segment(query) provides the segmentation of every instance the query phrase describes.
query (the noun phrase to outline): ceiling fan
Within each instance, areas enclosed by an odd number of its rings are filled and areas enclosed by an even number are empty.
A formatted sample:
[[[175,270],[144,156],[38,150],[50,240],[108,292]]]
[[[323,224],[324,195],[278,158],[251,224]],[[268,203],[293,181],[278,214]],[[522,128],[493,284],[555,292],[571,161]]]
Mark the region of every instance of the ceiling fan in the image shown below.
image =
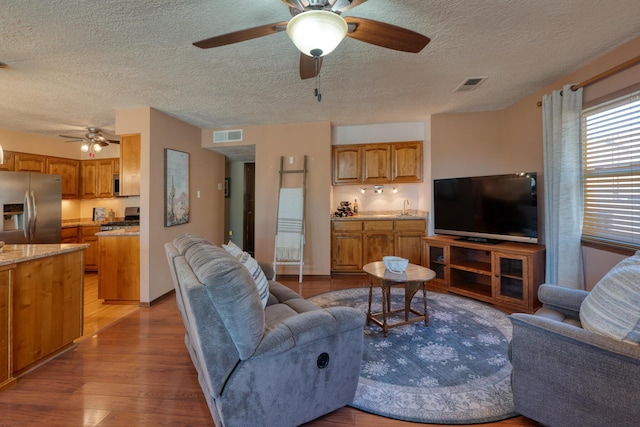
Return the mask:
[[[66,138],[70,138],[69,142],[83,142],[81,149],[84,152],[89,152],[90,157],[94,157],[96,152],[100,152],[102,148],[109,145],[109,143],[118,144],[121,142],[116,139],[108,139],[103,136],[101,129],[94,127],[88,127],[86,132],[83,137],[66,135],[58,135],[61,137]]]
[[[366,2],[368,0],[281,0],[288,6],[292,16],[291,20],[264,25],[217,36],[193,43],[194,46],[204,49],[218,47],[265,36],[286,30],[289,36],[301,52],[300,61],[300,75],[302,79],[313,78],[319,74],[323,56],[331,52],[345,36],[367,43],[395,50],[413,53],[418,53],[430,42],[429,38],[414,31],[393,25],[369,19],[353,17],[341,17],[342,13]],[[314,26],[323,28],[316,39],[307,33],[302,34],[308,27]],[[320,47],[320,43],[327,41],[333,37],[326,31],[328,27],[331,33],[334,29],[337,33],[332,45],[327,48]],[[319,47],[314,47],[316,42]]]

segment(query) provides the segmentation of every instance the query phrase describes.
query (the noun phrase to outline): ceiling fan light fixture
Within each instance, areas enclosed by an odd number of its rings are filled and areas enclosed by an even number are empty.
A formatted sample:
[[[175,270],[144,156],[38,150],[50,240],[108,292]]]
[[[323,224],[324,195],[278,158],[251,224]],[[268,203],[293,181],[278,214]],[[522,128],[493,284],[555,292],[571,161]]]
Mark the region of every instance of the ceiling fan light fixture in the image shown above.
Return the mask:
[[[97,142],[93,144],[93,150],[96,152],[100,152],[102,150],[102,146]]]
[[[88,142],[84,142],[81,146],[81,151],[84,152],[88,152],[89,150],[89,146]]]
[[[322,10],[309,10],[295,16],[288,22],[287,29],[287,33],[289,37],[298,49],[304,54],[311,57],[319,57],[324,56],[330,53],[337,47],[347,34],[348,27],[346,21],[339,15],[333,12]]]

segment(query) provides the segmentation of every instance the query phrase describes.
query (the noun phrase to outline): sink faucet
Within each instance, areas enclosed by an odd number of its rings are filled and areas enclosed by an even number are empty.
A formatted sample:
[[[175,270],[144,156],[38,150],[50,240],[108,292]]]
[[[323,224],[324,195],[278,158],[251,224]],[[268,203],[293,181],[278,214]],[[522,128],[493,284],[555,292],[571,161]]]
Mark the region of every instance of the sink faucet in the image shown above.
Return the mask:
[[[402,214],[404,215],[408,214],[408,212],[406,208],[409,204],[409,200],[407,199],[406,198],[403,202],[403,209]]]

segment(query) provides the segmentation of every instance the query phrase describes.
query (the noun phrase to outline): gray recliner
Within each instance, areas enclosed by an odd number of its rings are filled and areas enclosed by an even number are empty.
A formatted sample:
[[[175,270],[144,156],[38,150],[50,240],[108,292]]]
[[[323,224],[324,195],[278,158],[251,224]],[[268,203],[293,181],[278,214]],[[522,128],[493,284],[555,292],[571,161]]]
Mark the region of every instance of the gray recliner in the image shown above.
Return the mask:
[[[589,292],[546,284],[539,287],[539,298],[543,305],[534,315],[517,313],[511,316],[513,327],[513,337],[510,347],[510,357],[513,368],[512,381],[515,411],[544,425],[556,427],[640,426],[640,346],[583,328],[580,318],[580,309]]]
[[[363,345],[364,312],[348,307],[320,308],[278,282],[269,279],[269,299],[264,309],[252,275],[244,266],[224,250],[199,236],[185,234],[166,244],[165,249],[176,291],[176,301],[185,326],[185,343],[198,374],[198,378],[216,426],[297,426],[351,403],[358,383]],[[267,265],[260,263],[268,278],[273,276]]]

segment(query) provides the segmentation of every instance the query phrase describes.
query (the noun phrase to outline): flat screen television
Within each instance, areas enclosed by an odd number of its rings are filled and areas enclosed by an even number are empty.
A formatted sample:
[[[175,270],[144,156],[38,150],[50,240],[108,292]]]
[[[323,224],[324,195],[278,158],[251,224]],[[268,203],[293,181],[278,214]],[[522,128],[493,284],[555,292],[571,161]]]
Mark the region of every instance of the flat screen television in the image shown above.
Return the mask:
[[[538,243],[537,198],[537,173],[526,173],[443,179],[434,179],[434,231],[439,234],[457,235],[466,240],[488,243],[497,243],[504,240],[531,243]]]

